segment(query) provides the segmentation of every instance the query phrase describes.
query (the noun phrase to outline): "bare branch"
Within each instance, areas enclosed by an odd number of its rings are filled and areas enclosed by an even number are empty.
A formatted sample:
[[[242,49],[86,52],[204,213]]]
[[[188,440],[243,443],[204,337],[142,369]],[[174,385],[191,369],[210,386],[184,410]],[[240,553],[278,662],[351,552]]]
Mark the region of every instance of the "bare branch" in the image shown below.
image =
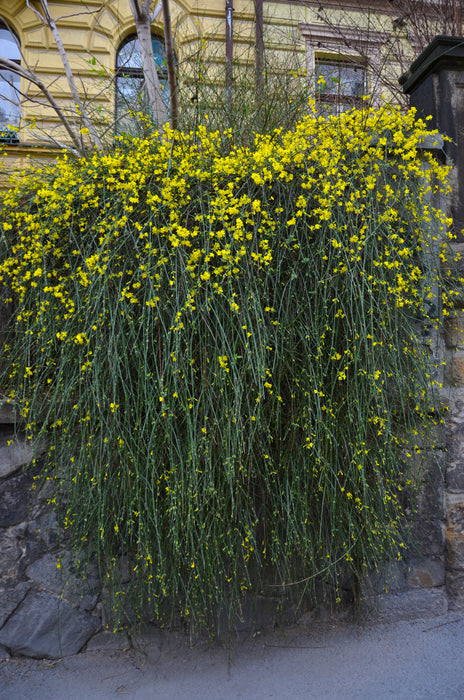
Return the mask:
[[[102,3],[97,9],[93,10],[81,11],[74,13],[63,15],[58,16],[55,20],[56,22],[60,21],[64,19],[69,19],[75,17],[79,17],[85,15],[95,15],[100,13],[105,6],[105,2]]]
[[[74,101],[79,110],[83,122],[89,133],[94,144],[98,150],[103,150],[103,146],[95,128],[88,116],[77,90],[73,73],[63,44],[56,24],[51,15],[48,5],[48,0],[40,0],[40,4],[43,12],[43,15],[37,10],[31,6],[30,0],[26,0],[27,6],[39,16],[45,25],[48,26],[52,33],[63,65],[70,90]]]
[[[159,2],[152,13],[150,19],[152,23],[162,9],[162,4],[163,3]]]
[[[0,67],[5,68],[22,77],[26,80],[36,85],[42,92],[62,123],[71,138],[79,153],[82,153],[82,145],[63,111],[45,85],[35,73],[28,70],[8,59],[0,57]]]
[[[264,29],[263,6],[263,0],[254,0],[255,14],[255,81],[257,97],[258,99],[262,99],[264,87]]]
[[[36,15],[42,24],[47,25],[47,23],[45,17],[41,14],[37,8],[30,4],[30,0],[26,0],[26,4],[29,9]]]
[[[226,94],[227,109],[229,114],[230,114],[232,108],[233,94],[233,13],[234,9],[232,0],[225,0],[225,15],[226,25],[225,29],[226,35],[226,61],[225,72]]]
[[[178,111],[177,88],[176,80],[175,59],[172,33],[170,9],[169,4],[169,0],[162,0],[163,15],[164,21],[164,29],[166,56],[170,99],[171,126],[175,130],[178,125]]]

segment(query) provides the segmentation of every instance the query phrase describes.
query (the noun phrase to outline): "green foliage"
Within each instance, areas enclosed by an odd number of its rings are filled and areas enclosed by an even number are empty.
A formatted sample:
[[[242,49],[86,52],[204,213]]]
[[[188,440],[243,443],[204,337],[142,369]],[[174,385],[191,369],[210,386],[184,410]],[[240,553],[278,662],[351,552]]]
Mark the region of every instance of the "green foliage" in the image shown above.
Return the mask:
[[[54,502],[76,548],[96,556],[113,596],[115,626],[122,621],[126,602],[166,624],[178,613],[194,627],[211,623],[222,605],[234,615],[247,591],[255,595],[270,585],[303,599],[328,584],[337,592],[346,576],[357,582],[382,561],[402,556],[405,519],[400,494],[411,478],[410,462],[420,460],[421,446],[435,421],[429,351],[420,332],[425,299],[432,299],[438,278],[427,260],[436,243],[429,234],[431,220],[443,231],[446,220],[427,203],[428,192],[442,188],[445,174],[432,160],[426,176],[416,149],[427,130],[410,112],[359,110],[326,120],[310,114],[291,131],[256,137],[252,148],[235,144],[230,132],[165,132],[147,139],[120,140],[112,152],[74,161],[64,155],[53,169],[27,172],[2,197],[3,250],[0,273],[15,309],[5,349],[2,390],[20,405],[31,439],[45,434],[50,444],[45,478],[55,486]],[[130,562],[130,583],[122,586],[117,578],[122,556]],[[426,323],[437,326],[437,312]]]

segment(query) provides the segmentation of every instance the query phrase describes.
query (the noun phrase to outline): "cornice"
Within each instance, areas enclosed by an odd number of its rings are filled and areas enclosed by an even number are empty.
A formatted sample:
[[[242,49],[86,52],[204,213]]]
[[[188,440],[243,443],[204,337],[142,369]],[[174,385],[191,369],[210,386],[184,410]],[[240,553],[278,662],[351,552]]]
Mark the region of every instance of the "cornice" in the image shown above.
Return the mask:
[[[310,8],[316,11],[323,7],[324,10],[336,10],[341,11],[354,10],[365,13],[371,11],[377,13],[394,16],[398,14],[398,9],[392,8],[391,3],[387,0],[370,0],[365,2],[362,0],[345,0],[342,2],[336,2],[332,0],[324,0],[323,5],[321,1],[315,0],[264,0],[265,5],[277,4],[285,4],[291,6],[297,6]]]
[[[336,42],[348,43],[353,46],[378,45],[384,44],[388,40],[390,36],[387,32],[373,30],[369,28],[365,29],[356,27],[352,28],[343,26],[339,36],[334,32],[334,28],[320,23],[301,23],[297,26],[304,38],[309,40],[313,43],[329,44]]]

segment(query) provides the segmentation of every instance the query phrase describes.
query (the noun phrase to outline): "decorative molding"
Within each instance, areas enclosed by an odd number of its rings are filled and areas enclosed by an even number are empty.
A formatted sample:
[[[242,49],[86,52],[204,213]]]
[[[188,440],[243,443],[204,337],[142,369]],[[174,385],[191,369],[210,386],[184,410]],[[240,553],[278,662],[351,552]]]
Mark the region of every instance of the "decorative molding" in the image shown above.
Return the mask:
[[[356,53],[362,54],[366,49],[378,51],[391,38],[388,32],[377,31],[370,29],[364,29],[357,27],[330,27],[326,25],[318,24],[307,24],[299,23],[298,28],[308,44],[315,50],[320,48],[337,53],[344,53],[349,52],[350,56]]]

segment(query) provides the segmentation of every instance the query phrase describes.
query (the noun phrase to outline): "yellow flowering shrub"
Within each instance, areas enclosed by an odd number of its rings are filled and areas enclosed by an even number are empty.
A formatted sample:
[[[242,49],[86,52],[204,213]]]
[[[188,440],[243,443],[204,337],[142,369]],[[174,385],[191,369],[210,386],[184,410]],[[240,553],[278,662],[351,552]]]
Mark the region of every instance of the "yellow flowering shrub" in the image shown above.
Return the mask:
[[[429,157],[426,171],[417,150],[428,129],[413,116],[385,108],[379,111],[360,110],[325,119],[309,114],[291,131],[256,136],[253,148],[236,144],[231,132],[169,132],[149,138],[117,141],[112,151],[75,161],[64,154],[53,169],[34,169],[20,174],[1,198],[2,251],[0,273],[13,314],[4,349],[2,390],[19,404],[31,438],[46,432],[50,446],[45,478],[55,483],[57,510],[76,547],[96,556],[114,594],[116,624],[123,599],[139,600],[138,609],[167,622],[174,611],[195,625],[212,619],[225,600],[233,613],[248,590],[258,595],[268,583],[301,596],[315,594],[325,582],[337,588],[340,577],[361,578],[382,560],[401,557],[404,535],[403,488],[432,423],[433,373],[421,328],[439,323],[434,298],[438,277],[428,260],[438,238],[446,234],[446,218],[430,204],[430,194],[444,188],[446,172]],[[118,561],[126,555],[132,569],[130,586],[118,587]]]

